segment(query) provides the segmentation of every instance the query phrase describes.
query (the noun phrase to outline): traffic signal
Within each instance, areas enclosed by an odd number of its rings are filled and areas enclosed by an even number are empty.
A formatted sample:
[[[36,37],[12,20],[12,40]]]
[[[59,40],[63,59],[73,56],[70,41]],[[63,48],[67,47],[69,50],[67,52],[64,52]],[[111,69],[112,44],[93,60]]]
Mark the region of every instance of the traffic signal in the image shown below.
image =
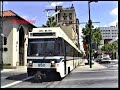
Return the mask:
[[[8,44],[7,43],[7,37],[4,37],[4,45]]]

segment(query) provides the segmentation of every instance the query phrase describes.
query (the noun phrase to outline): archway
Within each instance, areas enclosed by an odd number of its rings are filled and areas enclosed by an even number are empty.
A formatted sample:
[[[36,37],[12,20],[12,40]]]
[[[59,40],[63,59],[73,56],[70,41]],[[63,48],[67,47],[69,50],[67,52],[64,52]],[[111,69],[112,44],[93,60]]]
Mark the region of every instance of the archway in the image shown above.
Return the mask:
[[[19,33],[19,66],[24,66],[24,29],[21,27],[20,26]]]

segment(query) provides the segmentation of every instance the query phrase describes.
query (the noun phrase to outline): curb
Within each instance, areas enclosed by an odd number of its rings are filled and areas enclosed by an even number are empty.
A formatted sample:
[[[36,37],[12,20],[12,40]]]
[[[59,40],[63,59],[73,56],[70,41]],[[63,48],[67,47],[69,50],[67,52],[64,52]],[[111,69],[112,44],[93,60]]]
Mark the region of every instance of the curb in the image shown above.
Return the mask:
[[[15,71],[15,69],[4,69],[0,72],[2,73],[6,72]]]

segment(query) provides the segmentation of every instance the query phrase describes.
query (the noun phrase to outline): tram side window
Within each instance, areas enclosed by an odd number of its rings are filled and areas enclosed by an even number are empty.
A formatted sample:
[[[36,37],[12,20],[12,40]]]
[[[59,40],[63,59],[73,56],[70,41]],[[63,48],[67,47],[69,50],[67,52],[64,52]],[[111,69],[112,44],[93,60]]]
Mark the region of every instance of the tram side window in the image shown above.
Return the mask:
[[[63,49],[62,46],[63,48],[62,44],[63,45],[61,41],[62,40],[57,40],[55,44],[55,51],[54,55],[63,55]]]
[[[77,57],[78,57],[78,52],[74,47],[74,56]]]
[[[72,46],[70,44],[66,43],[66,50],[67,56],[72,56],[73,54]]]

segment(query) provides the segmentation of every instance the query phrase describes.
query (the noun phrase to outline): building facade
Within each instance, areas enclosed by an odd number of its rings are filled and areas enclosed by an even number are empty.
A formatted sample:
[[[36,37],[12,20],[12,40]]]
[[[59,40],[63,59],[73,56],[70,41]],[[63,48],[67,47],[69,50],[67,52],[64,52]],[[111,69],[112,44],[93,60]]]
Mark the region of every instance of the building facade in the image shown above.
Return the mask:
[[[68,8],[64,8],[61,6],[56,6],[56,12],[59,11],[61,11],[57,14],[56,15],[56,19],[57,25],[61,25],[60,26],[65,32],[71,40],[75,43],[78,48],[79,46],[79,19],[76,18],[76,14],[75,9],[73,6],[72,4],[72,6]],[[67,27],[67,31],[66,29]]]
[[[118,25],[114,26],[106,27],[99,27],[101,31],[102,35],[102,41],[101,42],[103,46],[104,44],[111,41],[112,40],[116,39],[118,36]]]
[[[5,64],[9,64],[14,67],[15,65],[15,67],[18,66],[22,66],[27,65],[27,52],[28,36],[28,32],[30,32],[35,26],[25,20],[12,11],[10,10],[6,11],[4,11],[3,14],[3,33],[5,38],[6,36],[7,40],[7,44],[2,46],[4,47],[2,48],[7,48],[7,50],[5,51],[3,51],[3,63]],[[25,23],[26,22],[28,23]]]
[[[2,56],[2,45],[3,43],[2,44],[3,40],[2,37],[3,39],[2,34],[2,21],[1,23],[2,20],[0,18],[0,66],[2,64],[2,59],[3,61]],[[1,68],[2,67],[0,67],[0,68]]]

